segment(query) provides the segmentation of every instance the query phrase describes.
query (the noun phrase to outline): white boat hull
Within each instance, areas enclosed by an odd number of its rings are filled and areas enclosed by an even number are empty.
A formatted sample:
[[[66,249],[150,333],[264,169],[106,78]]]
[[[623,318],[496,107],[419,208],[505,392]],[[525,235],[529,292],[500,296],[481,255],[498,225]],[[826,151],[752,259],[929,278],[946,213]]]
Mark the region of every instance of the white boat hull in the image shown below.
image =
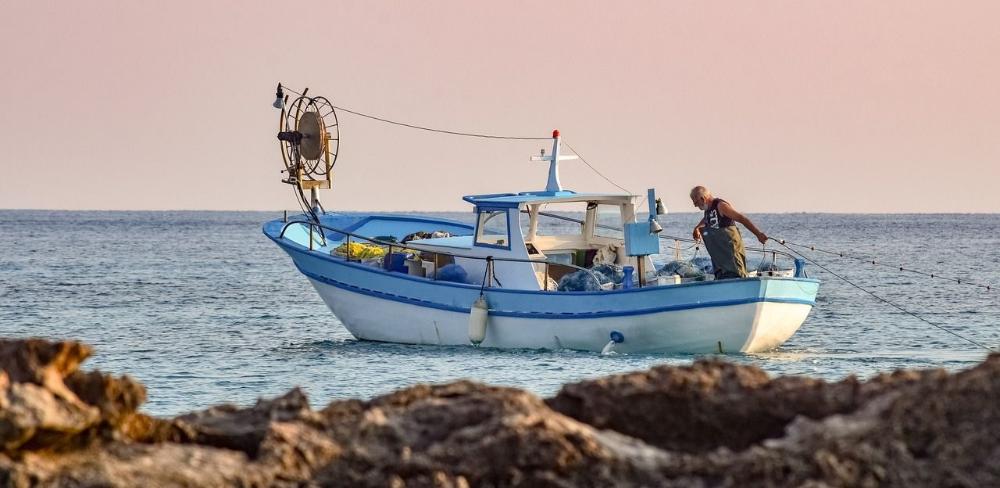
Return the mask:
[[[805,320],[811,308],[808,303],[759,302],[665,311],[616,317],[546,319],[490,315],[482,347],[574,349],[599,352],[608,344],[611,331],[620,331],[626,340],[614,346],[613,351],[624,353],[752,353],[774,349],[791,337]],[[330,309],[357,339],[387,342],[436,345],[469,345],[468,313],[426,307],[354,292],[309,278],[311,282]]]

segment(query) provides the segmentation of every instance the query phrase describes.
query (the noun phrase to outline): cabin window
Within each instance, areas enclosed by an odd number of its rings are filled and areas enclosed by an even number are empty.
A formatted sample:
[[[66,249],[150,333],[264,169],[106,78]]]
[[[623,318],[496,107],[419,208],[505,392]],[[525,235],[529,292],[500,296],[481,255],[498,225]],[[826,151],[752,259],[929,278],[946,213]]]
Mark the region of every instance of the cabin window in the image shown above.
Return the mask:
[[[620,205],[601,204],[597,206],[596,219],[596,224],[594,228],[594,235],[600,237],[605,237],[619,239],[623,239],[623,224],[621,216],[621,209]]]
[[[509,248],[510,244],[509,229],[506,209],[481,209],[479,212],[475,245]]]
[[[582,232],[583,222],[586,216],[586,203],[580,202],[562,203],[555,205],[547,205],[542,207],[539,216],[537,236],[555,236],[578,235]]]

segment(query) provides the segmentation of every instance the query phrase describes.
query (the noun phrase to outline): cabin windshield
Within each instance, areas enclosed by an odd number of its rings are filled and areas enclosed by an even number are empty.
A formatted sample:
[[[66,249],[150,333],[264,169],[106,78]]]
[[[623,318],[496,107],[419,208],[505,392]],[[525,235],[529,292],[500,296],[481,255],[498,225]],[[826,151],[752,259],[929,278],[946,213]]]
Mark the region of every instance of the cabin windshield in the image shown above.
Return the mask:
[[[509,248],[510,239],[507,215],[507,209],[480,209],[478,216],[475,245],[480,246],[484,246]]]

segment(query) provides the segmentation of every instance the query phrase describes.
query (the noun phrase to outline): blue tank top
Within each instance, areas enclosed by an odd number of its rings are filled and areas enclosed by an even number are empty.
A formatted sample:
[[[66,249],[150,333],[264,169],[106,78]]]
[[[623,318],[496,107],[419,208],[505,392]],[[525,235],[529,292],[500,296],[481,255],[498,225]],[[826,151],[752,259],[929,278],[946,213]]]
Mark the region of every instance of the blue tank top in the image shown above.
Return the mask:
[[[735,222],[730,218],[725,216],[720,212],[718,210],[718,205],[725,200],[716,197],[705,211],[704,219],[706,227],[716,229],[723,228],[735,225]]]

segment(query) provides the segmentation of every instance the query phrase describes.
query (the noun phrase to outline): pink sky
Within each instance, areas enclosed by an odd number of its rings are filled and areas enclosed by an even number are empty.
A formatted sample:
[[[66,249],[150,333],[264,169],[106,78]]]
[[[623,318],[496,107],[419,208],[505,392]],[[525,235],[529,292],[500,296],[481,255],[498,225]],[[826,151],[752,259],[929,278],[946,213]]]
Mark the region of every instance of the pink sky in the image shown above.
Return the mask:
[[[279,182],[281,161],[275,140],[278,112],[270,107],[276,81],[324,95],[344,107],[408,122],[456,130],[546,136],[554,127],[593,164],[634,193],[655,185],[670,209],[689,211],[688,188],[703,183],[747,212],[1000,212],[1000,2],[796,2],[284,2],[98,2],[6,1],[0,17],[0,94],[0,208],[107,209],[295,209],[290,188]],[[333,189],[322,194],[328,210],[462,210],[462,194],[534,190],[545,186],[546,166],[527,159],[546,143],[484,141],[413,131],[341,114],[342,146]],[[562,164],[563,186],[580,191],[616,191],[579,162]]]

